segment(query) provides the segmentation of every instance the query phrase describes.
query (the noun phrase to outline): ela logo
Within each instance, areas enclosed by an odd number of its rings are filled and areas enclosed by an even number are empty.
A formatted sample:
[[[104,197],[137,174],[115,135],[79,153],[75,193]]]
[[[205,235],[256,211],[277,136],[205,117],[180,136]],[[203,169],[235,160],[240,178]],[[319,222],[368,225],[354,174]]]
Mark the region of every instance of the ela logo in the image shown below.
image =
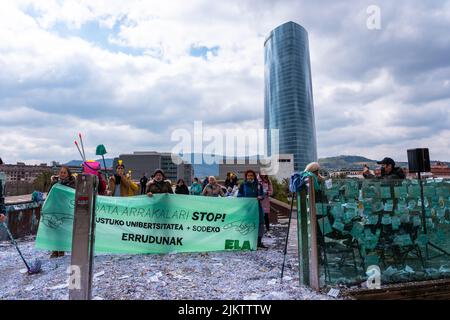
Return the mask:
[[[240,244],[239,240],[227,240],[229,239],[225,240],[225,250],[249,250],[251,249],[250,245],[250,241],[247,240],[243,242],[242,246],[240,246]]]

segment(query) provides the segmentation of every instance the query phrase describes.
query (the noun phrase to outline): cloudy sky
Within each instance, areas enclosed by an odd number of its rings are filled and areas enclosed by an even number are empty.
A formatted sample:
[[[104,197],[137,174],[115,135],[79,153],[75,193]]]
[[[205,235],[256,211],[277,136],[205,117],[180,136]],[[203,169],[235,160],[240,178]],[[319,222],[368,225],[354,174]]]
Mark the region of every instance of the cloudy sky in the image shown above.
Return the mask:
[[[138,150],[170,151],[175,144],[170,135],[175,129],[192,127],[194,121],[203,121],[205,128],[234,129],[263,128],[264,106],[264,37],[274,28],[287,21],[293,21],[305,26],[309,33],[319,157],[347,154],[361,155],[376,159],[389,155],[399,160],[406,160],[406,148],[429,147],[431,159],[450,161],[450,1],[269,1],[253,0],[213,1],[209,0],[171,1],[70,1],[0,1],[0,157],[7,163],[25,161],[29,163],[70,160],[80,158],[72,142],[79,131],[84,134],[88,158],[94,158],[96,144],[104,143],[110,157]],[[381,28],[376,30],[367,29],[368,5],[376,5],[380,8]]]

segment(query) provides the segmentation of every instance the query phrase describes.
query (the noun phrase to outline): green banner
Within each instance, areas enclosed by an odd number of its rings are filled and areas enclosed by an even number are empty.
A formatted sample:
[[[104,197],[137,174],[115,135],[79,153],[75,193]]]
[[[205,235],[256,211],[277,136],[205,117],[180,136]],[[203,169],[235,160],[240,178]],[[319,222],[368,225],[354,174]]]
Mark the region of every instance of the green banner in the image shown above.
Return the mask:
[[[97,196],[96,205],[96,227],[95,252],[136,254],[155,253],[219,251],[228,250],[256,250],[259,217],[258,202],[252,198],[218,198],[198,196],[169,194],[157,194],[150,198],[146,195],[129,197],[115,197]],[[71,251],[71,247],[75,197],[75,190],[58,184],[52,188],[43,206],[36,241],[36,248],[59,251]]]

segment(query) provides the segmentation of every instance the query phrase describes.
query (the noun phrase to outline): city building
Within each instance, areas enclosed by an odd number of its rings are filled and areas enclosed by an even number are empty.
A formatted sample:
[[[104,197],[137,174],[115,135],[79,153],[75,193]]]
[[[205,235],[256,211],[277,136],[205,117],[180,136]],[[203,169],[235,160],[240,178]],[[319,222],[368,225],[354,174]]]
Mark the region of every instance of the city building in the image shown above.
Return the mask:
[[[131,171],[132,179],[138,181],[145,173],[149,179],[150,177],[157,168],[162,169],[165,173],[167,179],[171,180],[172,183],[176,183],[178,179],[182,178],[189,185],[191,184],[193,177],[193,168],[191,164],[184,162],[180,164],[177,164],[172,161],[172,153],[160,153],[153,151],[145,152],[135,152],[132,154],[123,154],[119,155],[119,158],[115,158],[113,164],[113,168],[115,168],[120,158],[125,166],[125,172]]]
[[[302,26],[293,22],[288,22],[272,30],[264,42],[265,52],[265,104],[264,125],[267,130],[267,136],[268,154],[276,153],[294,155],[294,170],[299,171],[304,169],[307,164],[313,161],[317,161],[317,150],[311,73],[308,38],[308,33]],[[279,129],[279,148],[277,152],[271,141],[271,129]]]
[[[256,158],[246,158],[242,158],[238,160],[237,158],[224,160],[222,164],[219,164],[219,180],[225,180],[226,176],[228,172],[234,172],[241,180],[244,176],[244,172],[250,169],[253,170],[258,174],[265,166],[260,163]],[[275,174],[267,173],[275,178],[280,182],[284,179],[289,179],[294,171],[294,158],[293,154],[282,154],[278,156],[278,169]]]
[[[444,163],[439,161],[438,161],[433,165],[431,167],[431,172],[434,178],[435,177],[446,178],[450,178],[450,167]]]
[[[23,162],[18,162],[15,164],[0,164],[0,172],[5,173],[6,177],[6,182],[17,182],[32,183],[36,179],[38,175],[44,172],[52,172],[52,167],[47,165],[46,163],[42,163],[38,165],[27,165]]]
[[[52,174],[52,167],[48,166],[45,162],[38,165],[27,165],[22,162],[18,162],[15,164],[0,164],[0,173],[2,173],[2,180],[5,180],[3,185],[4,189],[5,196],[15,196],[25,194],[29,194],[33,192],[34,188],[33,184],[36,178],[41,174],[47,172]]]

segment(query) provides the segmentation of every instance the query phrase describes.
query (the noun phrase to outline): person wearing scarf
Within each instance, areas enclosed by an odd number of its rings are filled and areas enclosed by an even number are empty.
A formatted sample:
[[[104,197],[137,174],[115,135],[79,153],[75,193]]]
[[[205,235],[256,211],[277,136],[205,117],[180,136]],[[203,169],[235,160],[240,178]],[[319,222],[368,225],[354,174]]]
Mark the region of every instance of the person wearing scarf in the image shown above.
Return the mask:
[[[268,248],[262,242],[262,238],[264,234],[265,227],[264,226],[264,212],[261,205],[261,202],[264,198],[264,194],[262,185],[257,181],[256,177],[256,173],[252,170],[246,170],[244,177],[244,182],[239,186],[238,197],[242,197],[257,198],[258,200],[259,216],[258,239],[257,247],[265,249]]]
[[[130,177],[129,177],[124,174],[125,168],[121,160],[119,160],[119,164],[116,167],[116,174],[109,178],[109,196],[120,197],[134,196],[138,190],[138,186],[132,181]]]
[[[70,170],[67,166],[61,166],[61,167],[57,176],[52,176],[51,179],[52,184],[51,185],[49,192],[54,185],[59,184],[75,189],[76,182],[75,179]],[[53,251],[50,257],[51,258],[55,258],[64,256],[64,251]]]

